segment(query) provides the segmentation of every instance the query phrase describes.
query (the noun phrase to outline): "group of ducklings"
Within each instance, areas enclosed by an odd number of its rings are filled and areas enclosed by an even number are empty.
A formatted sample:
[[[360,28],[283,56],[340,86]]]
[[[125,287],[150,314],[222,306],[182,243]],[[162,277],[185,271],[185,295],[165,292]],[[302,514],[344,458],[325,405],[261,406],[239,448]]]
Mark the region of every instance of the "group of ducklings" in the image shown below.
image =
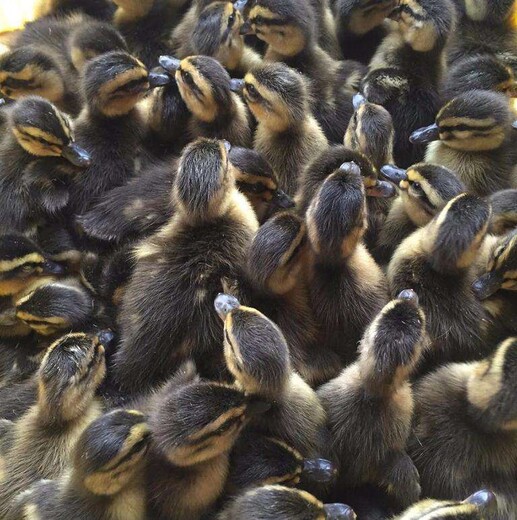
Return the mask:
[[[517,95],[517,32],[511,27],[513,0],[73,0],[51,0],[47,12],[20,32],[0,59],[0,305],[0,519],[11,520],[517,520],[517,133],[511,98]]]

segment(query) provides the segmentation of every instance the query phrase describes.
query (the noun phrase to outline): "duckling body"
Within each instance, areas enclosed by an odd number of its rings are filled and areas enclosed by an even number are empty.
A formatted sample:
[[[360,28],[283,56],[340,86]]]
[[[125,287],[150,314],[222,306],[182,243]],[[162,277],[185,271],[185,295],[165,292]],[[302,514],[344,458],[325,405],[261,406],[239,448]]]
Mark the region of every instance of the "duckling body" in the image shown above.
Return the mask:
[[[498,236],[503,235],[511,231],[517,227],[517,189],[496,191],[489,199],[492,207],[492,214],[490,228],[490,233]]]
[[[491,356],[479,362],[447,365],[420,381],[416,389],[417,417],[414,440],[411,445],[410,453],[420,473],[423,494],[443,498],[459,499],[483,487],[493,489],[497,499],[497,509],[492,513],[487,512],[485,519],[513,518],[516,513],[515,494],[507,493],[513,480],[516,454],[515,427],[515,398],[514,385],[516,342],[515,338],[510,338],[498,346]]]
[[[121,345],[115,359],[117,376],[126,390],[141,391],[170,375],[185,358],[193,356],[204,370],[218,372],[218,347],[223,339],[217,319],[210,311],[213,296],[222,290],[225,283],[233,283],[241,279],[246,252],[258,223],[249,203],[236,189],[234,176],[223,142],[201,139],[188,146],[182,156],[175,184],[176,213],[166,226],[140,245],[136,251],[136,268],[125,293],[120,314]],[[168,288],[164,294],[164,282]],[[143,363],[149,365],[144,371]]]

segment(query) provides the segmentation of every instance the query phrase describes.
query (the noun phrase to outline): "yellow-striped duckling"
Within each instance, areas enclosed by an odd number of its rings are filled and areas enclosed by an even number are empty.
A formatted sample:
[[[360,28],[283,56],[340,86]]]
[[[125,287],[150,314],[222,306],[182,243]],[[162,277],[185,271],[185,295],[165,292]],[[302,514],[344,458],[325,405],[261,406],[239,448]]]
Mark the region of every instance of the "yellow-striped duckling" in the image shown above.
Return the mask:
[[[387,302],[387,290],[385,276],[364,245],[363,238],[366,231],[368,218],[365,193],[365,183],[358,164],[349,162],[337,167],[318,188],[306,213],[306,218],[311,254],[308,271],[308,281],[312,311],[322,331],[324,343],[339,355],[345,364],[355,359],[357,345],[366,326]]]
[[[239,95],[232,91],[232,81],[228,73],[216,59],[206,56],[191,56],[180,61],[169,56],[160,56],[160,63],[170,74],[174,74],[182,98],[193,116],[188,125],[188,131],[192,139],[201,137],[225,139],[233,145],[249,147],[252,143],[252,131],[250,127],[250,116]]]
[[[74,125],[76,135],[90,152],[92,157],[92,163],[80,176],[76,177],[71,187],[69,211],[75,214],[81,214],[91,207],[96,199],[109,190],[126,183],[135,171],[135,159],[143,133],[143,119],[135,105],[145,96],[149,88],[148,71],[139,60],[124,52],[118,51],[104,54],[88,62],[84,71],[83,84],[86,105]]]
[[[18,520],[38,518],[42,520],[63,520],[73,518],[94,518],[98,520],[146,520],[144,470],[146,455],[150,442],[150,432],[143,415],[137,411],[115,410],[100,417],[90,424],[76,442],[71,458],[70,471],[57,480],[43,480],[35,484],[16,498],[9,520]]]
[[[459,96],[448,102],[439,112],[433,125],[416,130],[411,136],[411,143],[430,143],[425,157],[426,161],[444,166],[454,171],[465,184],[469,191],[480,196],[486,196],[500,190],[512,187],[512,177],[517,155],[517,136],[511,125],[512,119],[508,101],[504,95],[487,91],[473,90]]]
[[[269,405],[245,394],[232,386],[221,383],[199,381],[191,364],[186,364],[149,402],[149,423],[153,438],[151,446],[147,476],[147,484],[149,504],[149,514],[151,518],[174,518],[178,520],[196,520],[213,507],[223,492],[229,469],[230,452],[246,423],[256,414],[262,413],[268,409]]]
[[[249,12],[247,21],[241,30],[248,29],[267,44],[267,49],[264,57],[265,61],[281,62],[301,72],[309,78],[308,88],[313,100],[311,108],[329,141],[340,144],[353,111],[352,98],[365,72],[365,67],[357,62],[349,61],[342,62],[335,60],[318,45],[317,38],[318,31],[316,12],[314,8],[315,3],[308,0],[285,0],[281,2],[273,0],[255,0]]]
[[[223,290],[223,285],[242,280],[248,247],[258,227],[258,223],[250,204],[236,188],[234,171],[228,157],[229,144],[222,141],[199,139],[188,146],[182,154],[173,188],[176,213],[164,227],[139,245],[135,252],[136,268],[125,292],[120,311],[121,344],[116,356],[116,373],[125,390],[140,391],[167,378],[187,357],[194,357],[201,371],[219,376],[218,370],[224,366],[220,346],[223,340],[221,326],[211,309],[214,297]]]
[[[489,200],[492,207],[492,216],[489,231],[491,234],[501,236],[517,228],[517,189],[510,189],[496,192],[490,196]]]
[[[368,484],[377,485],[394,497],[400,507],[406,508],[420,498],[420,488],[417,469],[404,450],[410,435],[414,404],[409,379],[426,345],[425,316],[419,307],[418,296],[411,289],[400,292],[396,299],[386,305],[365,331],[359,347],[359,359],[347,368],[337,377],[318,389],[318,395],[326,411],[332,442],[332,449],[340,464],[339,478],[340,486],[353,487]]]
[[[420,474],[423,495],[439,498],[460,499],[482,488],[490,489],[495,493],[497,500],[495,511],[484,516],[488,520],[498,520],[514,518],[517,514],[517,499],[515,493],[515,466],[517,459],[517,402],[516,398],[517,354],[517,338],[509,338],[500,344],[488,358],[477,362],[448,364],[422,379],[417,385],[415,390],[416,420],[409,452]]]
[[[385,107],[392,115],[395,131],[394,155],[396,164],[407,167],[422,160],[425,149],[421,146],[414,148],[409,141],[409,137],[416,128],[430,124],[434,119],[440,107],[439,91],[444,70],[444,51],[450,33],[454,24],[454,10],[450,0],[402,0],[391,15],[396,21],[396,25],[380,46],[372,59],[369,72],[362,84],[361,91],[368,101]]]
[[[406,170],[390,165],[385,165],[381,170],[382,175],[399,187],[399,197],[395,199],[386,219],[380,231],[374,251],[374,257],[382,264],[388,263],[397,247],[404,239],[418,228],[427,225],[437,213],[441,211],[450,200],[466,191],[465,187],[452,171],[441,166],[427,163],[419,163]]]
[[[32,232],[36,226],[46,221],[54,219],[62,213],[70,201],[71,184],[78,173],[90,164],[91,156],[75,142],[74,135],[68,118],[53,105],[42,98],[32,96],[18,101],[10,111],[7,131],[0,145],[0,198],[2,229],[3,233],[22,232]]]
[[[5,456],[9,463],[5,469],[0,496],[0,513],[2,518],[6,518],[14,497],[39,480],[57,478],[63,473],[70,463],[74,445],[84,430],[101,412],[99,402],[93,397],[105,374],[104,348],[91,337],[84,334],[69,334],[56,341],[47,351],[38,372],[38,393],[37,402],[13,425],[10,434],[12,438],[11,445]]]
[[[217,518],[221,520],[239,520],[245,518],[252,518],[256,520],[356,520],[356,516],[353,510],[347,505],[335,503],[331,504],[324,504],[309,492],[278,485],[269,485],[250,490],[238,497],[223,510]]]
[[[308,288],[304,276],[309,256],[309,248],[306,225],[302,218],[291,212],[285,212],[274,216],[260,227],[251,244],[248,255],[248,275],[260,302],[260,307],[279,327],[286,338],[293,367],[311,386],[316,386],[336,376],[341,368],[341,360],[337,354],[322,344],[319,328],[311,309]]]
[[[224,322],[224,354],[228,369],[235,379],[238,386],[251,395],[255,395],[271,403],[272,407],[268,412],[252,421],[249,427],[262,433],[282,440],[307,457],[320,456],[325,448],[325,414],[314,391],[291,367],[288,347],[285,338],[277,325],[255,309],[242,306],[235,297],[221,293],[215,300],[216,311]]]
[[[430,223],[414,232],[400,244],[393,256],[388,268],[388,278],[391,294],[395,295],[406,288],[412,288],[418,295],[427,319],[427,329],[433,346],[425,355],[427,369],[445,361],[468,361],[486,356],[488,346],[480,339],[488,323],[483,306],[476,298],[471,287],[475,274],[473,269],[489,224],[490,210],[488,203],[473,195],[463,194],[452,199]]]
[[[310,112],[307,86],[303,76],[285,65],[278,63],[270,63],[253,69],[245,76],[243,93],[245,101],[258,123],[254,141],[254,148],[264,156],[278,176],[281,189],[291,196],[297,191],[299,177],[304,168],[315,155],[327,148],[328,142],[321,128]]]
[[[417,503],[392,520],[485,520],[485,513],[491,509],[496,499],[495,495],[491,491],[485,490],[480,490],[462,501],[440,500],[427,499]]]

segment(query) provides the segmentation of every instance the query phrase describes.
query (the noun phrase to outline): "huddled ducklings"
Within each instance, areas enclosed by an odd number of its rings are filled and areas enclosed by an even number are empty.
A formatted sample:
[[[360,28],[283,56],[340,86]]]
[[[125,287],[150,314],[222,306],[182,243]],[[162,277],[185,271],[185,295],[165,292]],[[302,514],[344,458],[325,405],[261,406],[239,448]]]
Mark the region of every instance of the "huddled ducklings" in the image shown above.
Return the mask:
[[[492,215],[489,229],[490,233],[498,236],[503,235],[517,228],[517,189],[510,189],[506,190],[500,190],[491,195],[489,199],[492,209]]]
[[[222,513],[218,516],[218,520],[240,520],[244,518],[252,518],[256,520],[356,520],[356,516],[353,510],[347,505],[335,503],[331,504],[324,504],[309,492],[278,485],[269,485],[250,490],[237,498],[224,509]]]
[[[104,347],[85,334],[70,334],[56,341],[48,350],[38,371],[38,401],[4,434],[10,436],[10,447],[4,456],[10,463],[5,467],[0,494],[0,515],[5,519],[15,497],[34,483],[41,479],[59,477],[69,464],[74,444],[84,430],[101,412],[100,403],[93,397],[105,374]]]
[[[132,410],[114,410],[93,421],[83,432],[75,444],[71,458],[71,467],[68,473],[55,480],[41,480],[15,498],[9,520],[22,520],[36,518],[43,520],[57,520],[91,518],[98,520],[146,520],[144,469],[147,451],[151,440],[149,429],[142,414]]]
[[[476,298],[471,287],[475,276],[474,265],[487,231],[491,211],[487,202],[473,195],[463,194],[453,199],[425,226],[414,232],[398,246],[388,267],[388,280],[392,296],[407,288],[412,288],[418,295],[427,319],[427,328],[432,346],[425,355],[427,369],[448,361],[463,361],[479,359],[488,353],[490,347],[484,343],[482,338],[488,323],[488,318],[482,305]]]
[[[517,422],[516,380],[517,364],[517,338],[509,338],[500,344],[487,359],[471,363],[460,363],[445,365],[419,382],[416,388],[416,424],[409,452],[419,471],[423,495],[441,498],[461,499],[466,495],[484,487],[493,491],[498,499],[495,512],[486,514],[486,520],[500,520],[514,518],[517,514],[517,498],[515,492],[515,466],[517,458],[516,426]]]
[[[376,484],[395,497],[399,505],[404,508],[418,500],[420,493],[418,474],[405,449],[410,434],[414,403],[409,378],[426,345],[425,317],[418,303],[418,296],[411,290],[405,290],[394,300],[387,304],[366,330],[359,347],[359,359],[347,368],[336,378],[319,388],[318,395],[326,411],[332,442],[332,448],[340,463],[339,480],[341,486],[353,487],[365,484]]]
[[[168,378],[186,358],[193,356],[202,372],[217,375],[222,366],[221,352],[222,332],[217,318],[210,311],[215,294],[242,280],[247,250],[258,225],[256,217],[248,201],[236,188],[234,171],[228,157],[229,144],[222,141],[199,139],[188,146],[183,152],[174,184],[176,213],[164,227],[139,245],[135,252],[136,266],[122,301],[119,319],[121,344],[115,358],[115,371],[125,391],[141,391]]]
[[[517,155],[517,136],[511,126],[512,118],[507,98],[501,94],[488,91],[473,90],[456,97],[445,105],[436,116],[436,122],[430,126],[416,130],[411,136],[411,143],[431,143],[427,149],[425,161],[447,167],[455,172],[464,183],[469,191],[480,196],[487,196],[499,190],[511,188]]]

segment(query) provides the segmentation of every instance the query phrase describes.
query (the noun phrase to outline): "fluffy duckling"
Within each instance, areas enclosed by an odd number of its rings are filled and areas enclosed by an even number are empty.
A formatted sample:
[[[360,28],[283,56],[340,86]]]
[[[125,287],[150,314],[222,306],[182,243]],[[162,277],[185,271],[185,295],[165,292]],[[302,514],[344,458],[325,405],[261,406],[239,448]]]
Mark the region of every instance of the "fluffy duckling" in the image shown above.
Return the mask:
[[[487,231],[490,215],[489,204],[474,195],[462,194],[451,200],[430,223],[414,232],[400,244],[393,256],[388,268],[388,278],[391,294],[395,295],[409,287],[418,294],[427,319],[427,328],[433,347],[426,353],[427,369],[445,361],[465,361],[482,358],[488,351],[481,338],[488,321],[482,305],[476,298],[471,288],[473,280],[473,266]]]
[[[258,227],[258,222],[249,203],[236,188],[233,168],[228,158],[229,144],[222,141],[199,139],[188,146],[182,154],[174,184],[175,214],[164,227],[141,244],[135,251],[136,268],[125,292],[120,312],[121,345],[115,357],[117,375],[125,391],[140,391],[167,378],[187,357],[194,357],[202,371],[214,374],[223,366],[221,356],[222,332],[217,318],[210,310],[214,297],[226,285],[232,285],[242,280],[247,250]]]
[[[258,123],[255,135],[254,148],[264,156],[278,176],[281,190],[292,196],[298,188],[298,179],[304,168],[315,155],[327,148],[328,142],[322,130],[309,111],[309,96],[306,84],[302,76],[285,65],[278,63],[270,63],[256,68],[245,75],[243,93],[245,101]]]
[[[303,219],[293,213],[285,212],[274,216],[260,227],[253,240],[248,253],[248,275],[264,311],[278,326],[285,336],[289,349],[293,368],[312,386],[316,386],[336,376],[341,368],[341,360],[337,354],[321,343],[320,329],[311,310],[308,287],[304,275],[309,253],[307,229]]]
[[[382,0],[375,2],[368,0],[334,0],[334,11],[336,18],[336,24],[338,28],[337,35],[343,55],[346,59],[352,59],[368,65],[374,54],[386,35],[388,31],[384,22],[397,5],[396,0]]]
[[[507,98],[503,95],[487,91],[473,90],[454,98],[441,109],[436,118],[436,122],[429,126],[415,131],[411,136],[411,143],[430,143],[425,157],[426,161],[447,167],[454,171],[465,184],[469,191],[480,196],[487,196],[497,191],[511,187],[512,177],[517,157],[517,137],[511,126],[511,116]]]
[[[46,2],[43,8],[44,10],[40,16],[58,15],[62,16],[72,13],[77,13],[77,11],[84,13],[96,19],[105,20],[111,19],[115,8],[109,0],[51,0]]]
[[[215,300],[216,311],[224,322],[224,354],[229,371],[235,378],[237,385],[249,394],[256,395],[272,404],[268,413],[252,421],[249,427],[266,435],[280,439],[300,452],[303,456],[312,457],[320,455],[325,447],[325,413],[315,393],[303,379],[291,369],[288,345],[280,329],[264,315],[255,309],[243,306],[232,296],[221,294]]]
[[[362,240],[367,228],[367,213],[364,182],[359,167],[354,163],[344,163],[328,176],[317,190],[306,214],[306,219],[311,250],[311,257],[307,275],[310,292],[311,307],[323,334],[323,342],[340,356],[343,363],[348,363],[355,358],[357,345],[366,326],[387,302],[387,290],[385,276],[366,249]]]
[[[496,499],[495,495],[491,491],[485,490],[481,490],[462,501],[442,501],[430,499],[423,500],[412,506],[403,513],[392,520],[484,520],[486,511],[491,509]]]
[[[71,188],[69,208],[72,213],[79,214],[84,213],[104,193],[127,182],[134,172],[137,149],[142,137],[143,120],[135,105],[145,96],[149,88],[148,71],[139,60],[124,52],[110,52],[89,61],[84,71],[83,86],[86,102],[85,108],[74,124],[75,132],[91,153],[92,163],[80,176],[75,178]]]
[[[426,345],[425,317],[418,303],[418,296],[411,289],[400,293],[396,299],[387,304],[366,330],[359,347],[359,359],[347,368],[336,378],[319,388],[318,395],[326,411],[332,440],[332,448],[340,463],[340,485],[348,488],[367,484],[378,485],[395,498],[403,509],[418,500],[420,493],[418,473],[404,449],[410,434],[414,403],[409,378]]]
[[[403,0],[391,16],[397,21],[396,26],[385,39],[372,59],[369,72],[362,84],[362,92],[369,102],[384,106],[391,113],[395,130],[394,156],[396,164],[407,167],[422,160],[425,149],[421,146],[414,149],[409,142],[409,137],[416,128],[432,123],[440,107],[439,89],[441,84],[444,66],[444,50],[454,23],[454,11],[450,0]]]
[[[32,518],[38,518],[42,520],[63,520],[71,518],[94,518],[98,520],[144,520],[146,516],[145,506],[144,471],[145,458],[150,442],[150,432],[143,415],[138,411],[115,410],[98,418],[87,427],[76,442],[71,457],[71,470],[58,480],[43,480],[35,484],[16,498],[9,520],[22,520]]]
[[[281,62],[305,74],[311,80],[308,84],[313,101],[312,111],[329,140],[335,143],[341,143],[353,110],[352,97],[366,70],[360,63],[350,61],[340,62],[330,57],[317,43],[317,18],[313,1],[286,0],[279,2],[272,0],[256,0],[249,11],[248,20],[241,30],[248,29],[268,45],[264,58],[266,61]]]
[[[509,98],[517,97],[517,84],[513,70],[507,65],[495,57],[490,55],[476,55],[467,57],[454,63],[449,69],[442,88],[442,100],[448,101],[466,92],[473,90],[488,90],[506,94]]]
[[[485,515],[487,520],[500,520],[514,518],[517,514],[517,499],[515,495],[515,466],[517,458],[516,426],[517,422],[516,380],[517,370],[517,338],[508,338],[489,357],[479,362],[448,364],[420,381],[416,387],[417,419],[412,443],[409,451],[420,473],[423,495],[439,498],[459,499],[484,487],[493,490],[497,498],[497,507],[495,513]]]
[[[233,145],[248,147],[252,145],[252,131],[250,127],[250,117],[245,105],[237,94],[232,91],[232,81],[228,73],[218,61],[208,56],[193,56],[180,60],[167,56],[161,56],[160,63],[170,74],[174,74],[182,98],[193,116],[188,125],[188,131],[193,139],[201,137],[225,139]]]
[[[43,478],[56,478],[61,475],[71,460],[71,455],[74,444],[84,430],[100,413],[99,403],[94,399],[94,395],[105,374],[104,347],[85,334],[69,334],[56,341],[47,351],[38,373],[38,397],[36,402],[19,421],[12,425],[9,434],[12,440],[10,448],[5,456],[9,463],[5,468],[0,495],[0,515],[5,519],[11,506],[13,498],[32,484]]]
[[[267,410],[268,405],[248,397],[242,392],[231,386],[220,383],[199,381],[191,364],[187,364],[152,398],[149,407],[149,423],[153,438],[147,474],[147,482],[150,518],[160,519],[197,520],[214,505],[223,492],[229,468],[229,453],[246,423],[253,415]]]
[[[218,520],[239,520],[245,518],[252,518],[256,520],[354,520],[358,517],[349,506],[342,504],[324,504],[308,492],[278,485],[269,485],[250,490],[236,499],[218,516]]]
[[[511,231],[517,227],[517,189],[500,190],[489,197],[489,201],[492,208],[492,214],[489,232],[495,235],[503,235]]]
[[[380,231],[374,251],[374,257],[382,264],[387,264],[398,246],[403,240],[417,229],[428,224],[437,213],[441,211],[450,200],[466,191],[465,187],[452,171],[441,166],[427,163],[420,163],[404,170],[388,164],[381,169],[382,175],[399,187],[399,196],[394,202]]]
[[[75,175],[83,168],[87,167],[91,161],[90,155],[76,144],[69,120],[53,105],[44,99],[30,96],[17,102],[10,112],[7,131],[0,145],[0,185],[1,229],[3,233],[22,232],[32,232],[37,224],[54,219],[63,212],[70,199],[70,184]]]

